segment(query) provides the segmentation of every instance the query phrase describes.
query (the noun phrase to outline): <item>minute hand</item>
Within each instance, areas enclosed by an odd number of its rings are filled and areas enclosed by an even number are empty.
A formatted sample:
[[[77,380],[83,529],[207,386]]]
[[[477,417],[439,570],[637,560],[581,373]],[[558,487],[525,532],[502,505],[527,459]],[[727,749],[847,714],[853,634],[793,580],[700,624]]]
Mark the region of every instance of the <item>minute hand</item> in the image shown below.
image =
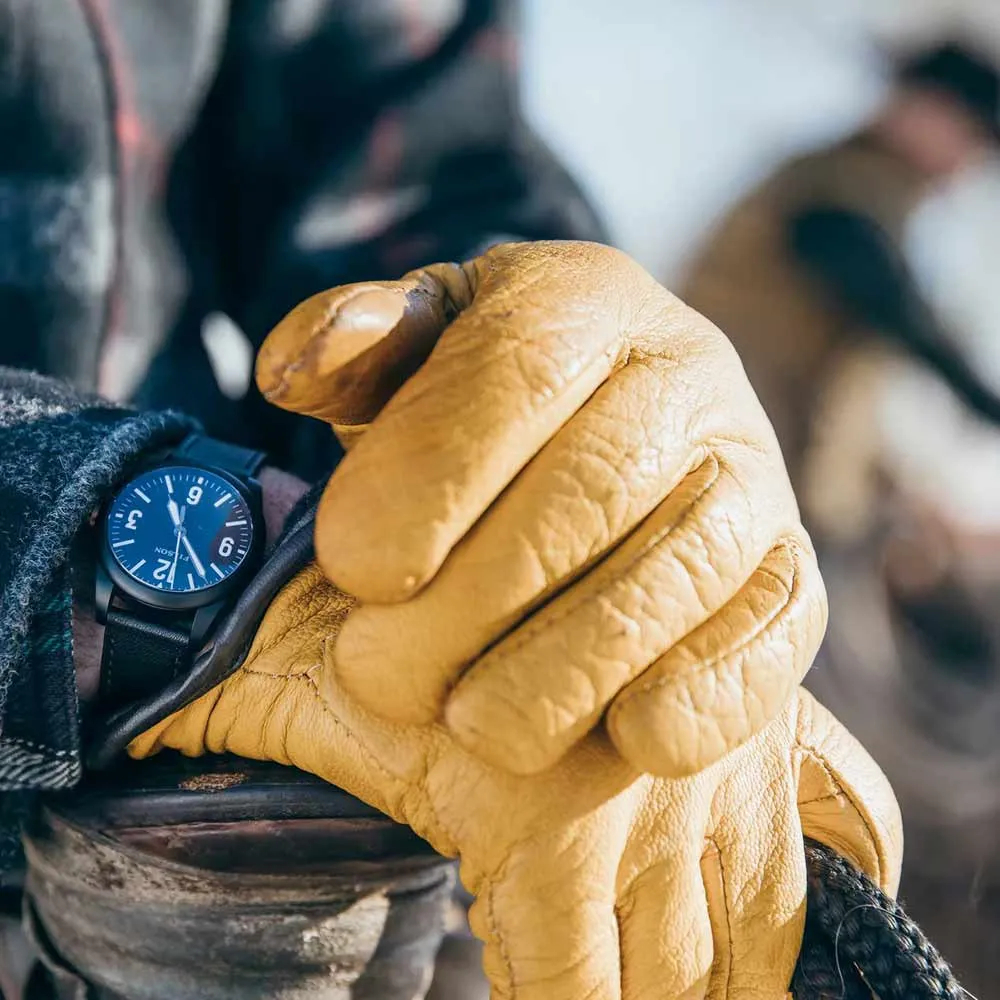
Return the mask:
[[[206,573],[203,565],[197,555],[186,534],[182,534],[181,539],[184,546],[197,571],[202,578],[206,577]]]

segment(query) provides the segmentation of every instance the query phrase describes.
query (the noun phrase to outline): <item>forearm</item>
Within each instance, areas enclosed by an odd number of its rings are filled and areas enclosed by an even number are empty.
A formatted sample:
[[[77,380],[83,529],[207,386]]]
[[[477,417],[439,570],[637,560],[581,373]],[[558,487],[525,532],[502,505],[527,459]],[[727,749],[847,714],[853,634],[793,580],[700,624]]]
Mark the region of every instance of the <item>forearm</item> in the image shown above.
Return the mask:
[[[104,627],[95,620],[93,598],[88,586],[93,582],[83,578],[78,584],[73,605],[73,655],[76,673],[77,690],[80,700],[85,703],[94,699],[98,692],[104,636]],[[308,488],[308,484],[298,478],[273,467],[265,467],[259,475],[262,491],[263,513],[268,544],[274,541],[282,531],[286,517]]]

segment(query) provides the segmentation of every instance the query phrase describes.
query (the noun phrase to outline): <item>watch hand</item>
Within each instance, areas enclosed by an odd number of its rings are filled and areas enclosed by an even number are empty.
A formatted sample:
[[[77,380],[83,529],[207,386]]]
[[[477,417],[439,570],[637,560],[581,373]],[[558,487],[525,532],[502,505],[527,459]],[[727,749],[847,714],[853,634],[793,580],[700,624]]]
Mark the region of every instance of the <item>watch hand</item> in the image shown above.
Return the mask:
[[[180,550],[181,541],[184,536],[182,531],[177,531],[177,540],[173,560],[167,579],[169,586],[173,589],[174,578]]]
[[[171,520],[175,527],[179,527],[182,522],[182,518],[178,508],[178,505],[174,499],[170,498],[167,502],[168,511],[170,515]]]
[[[206,577],[206,573],[204,567],[187,537],[187,535],[182,533],[180,539],[184,545],[187,552],[194,565],[196,570],[202,578]]]

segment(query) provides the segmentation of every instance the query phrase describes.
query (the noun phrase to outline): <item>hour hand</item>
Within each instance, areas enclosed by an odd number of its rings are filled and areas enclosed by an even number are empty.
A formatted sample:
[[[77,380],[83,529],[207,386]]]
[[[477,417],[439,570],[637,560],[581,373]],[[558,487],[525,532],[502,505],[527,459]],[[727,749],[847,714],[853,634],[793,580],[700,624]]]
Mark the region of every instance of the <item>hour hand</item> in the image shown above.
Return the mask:
[[[171,497],[167,502],[168,510],[172,521],[175,527],[179,527],[182,521],[179,508],[177,502]]]

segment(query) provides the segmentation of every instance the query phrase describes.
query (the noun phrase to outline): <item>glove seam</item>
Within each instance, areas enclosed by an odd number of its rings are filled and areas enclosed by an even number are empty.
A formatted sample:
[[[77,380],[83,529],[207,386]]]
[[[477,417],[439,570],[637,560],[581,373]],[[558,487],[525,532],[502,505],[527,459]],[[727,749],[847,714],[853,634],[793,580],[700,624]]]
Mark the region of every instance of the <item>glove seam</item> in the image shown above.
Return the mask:
[[[495,912],[495,882],[489,881],[487,896],[488,901],[486,909],[487,921],[490,931],[496,942],[496,946],[504,965],[510,987],[511,997],[516,996],[518,989],[515,979],[513,965],[509,954],[506,949],[503,936],[500,932]]]
[[[704,838],[704,848],[699,858],[699,872],[707,908],[710,894],[701,865],[713,851],[717,860],[722,891],[722,908],[725,916],[726,930],[728,937],[726,944],[727,952],[732,946],[733,936],[729,896],[729,884],[725,865],[723,861],[723,852],[714,836],[706,834]],[[634,875],[622,889],[614,908],[615,915],[618,919],[627,905],[634,905],[635,885],[657,868],[667,867],[668,862],[663,859]],[[727,965],[725,983],[722,997],[729,997],[733,964],[731,959]],[[717,943],[713,937],[713,951]]]
[[[312,673],[321,666],[318,664],[305,671],[294,674],[275,674],[248,667],[243,667],[245,674],[258,676],[273,680],[279,680],[287,684],[292,681],[304,681],[312,691],[314,698],[321,709],[343,733],[363,751],[363,757],[381,775],[397,786],[411,784],[408,780],[397,775],[387,768],[368,750],[363,745],[350,728],[327,704],[320,691],[318,683]],[[453,846],[457,843],[456,838],[442,821],[434,806],[432,799],[428,794],[424,800],[435,826]],[[424,760],[424,773],[425,783],[430,767],[429,761]],[[288,757],[286,746],[284,755]]]
[[[505,939],[500,931],[495,911],[495,889],[497,881],[502,881],[506,862],[490,876],[483,876],[476,899],[485,903],[486,921],[504,966],[513,999],[518,993],[513,964],[505,945]],[[313,672],[319,668],[318,664],[304,673],[293,675],[281,675],[285,681],[301,678],[307,682],[323,712],[330,716],[335,725],[354,739],[350,729],[333,711],[322,696]],[[425,804],[437,829],[442,832],[454,848],[456,856],[462,861],[457,847],[457,839],[440,817],[428,793],[425,797]],[[366,751],[365,756],[372,761],[378,772],[395,782],[406,784],[405,779],[401,779],[378,762],[370,752]],[[431,768],[430,760],[425,756],[423,760],[423,776],[425,785]],[[262,674],[250,668],[247,672]],[[511,852],[516,849],[516,844],[511,846]],[[524,838],[526,843],[531,838]]]
[[[727,954],[731,952],[733,938],[726,868],[723,859],[723,853],[718,843],[713,836],[709,835],[705,839],[715,850],[718,860],[722,890],[723,909],[725,914],[728,939],[726,943]],[[732,959],[731,954],[727,965],[725,986],[722,997],[729,997],[732,973]],[[706,887],[706,903],[708,898],[708,892]]]

